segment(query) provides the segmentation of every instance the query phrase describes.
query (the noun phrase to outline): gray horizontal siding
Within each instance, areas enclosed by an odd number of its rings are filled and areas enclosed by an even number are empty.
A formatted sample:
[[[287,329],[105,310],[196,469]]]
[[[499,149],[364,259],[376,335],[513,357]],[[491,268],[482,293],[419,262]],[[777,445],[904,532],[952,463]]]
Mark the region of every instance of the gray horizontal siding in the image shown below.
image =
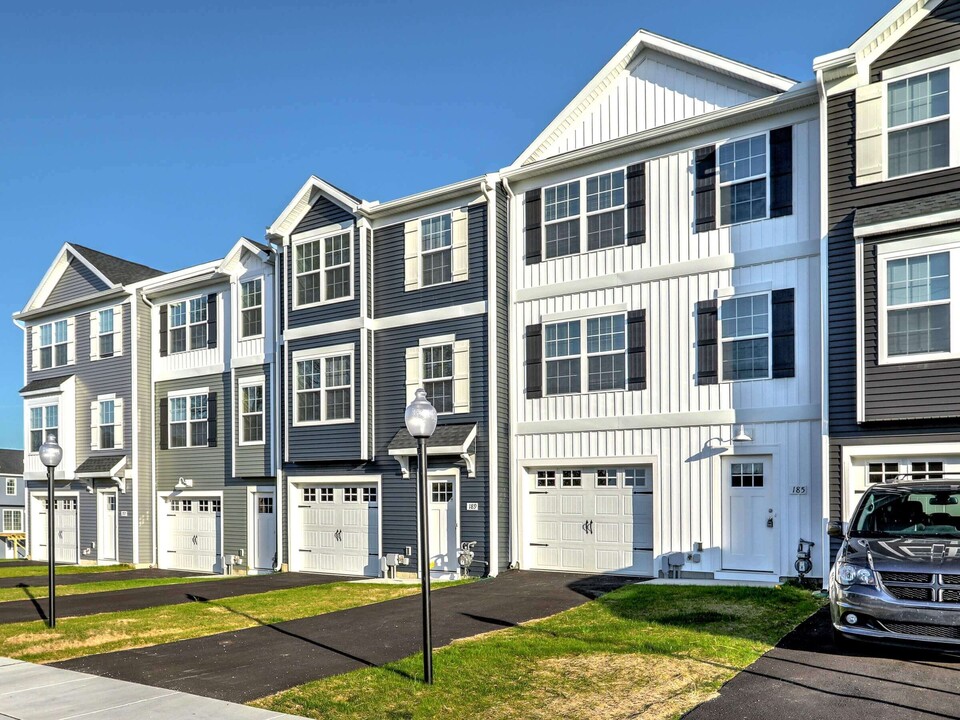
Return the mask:
[[[287,389],[284,400],[288,409],[285,413],[290,462],[320,463],[359,459],[361,452],[361,440],[360,365],[362,361],[359,331],[351,331],[289,342],[290,363],[289,374],[291,387]],[[354,344],[352,375],[354,394],[354,423],[349,423],[298,427],[293,425],[294,415],[293,388],[295,384],[295,363],[292,358],[295,351],[335,346],[345,344]]]
[[[499,570],[505,570],[512,560],[510,556],[510,443],[509,350],[509,285],[508,264],[509,250],[508,227],[508,205],[506,193],[502,185],[498,183],[496,198],[496,244],[496,294],[495,303],[497,323],[496,343],[498,420],[497,467],[498,486],[496,499],[498,518]]]
[[[955,50],[960,46],[960,3],[955,0],[946,0],[915,27],[877,59],[871,66],[871,77],[874,82],[880,80],[883,70]]]
[[[295,288],[293,273],[295,261],[294,247],[290,247],[283,270],[286,289],[285,293],[288,316],[288,327],[293,328],[358,317],[360,313],[360,250],[359,229],[355,226],[351,231],[353,263],[353,297],[349,300],[343,300],[301,309],[294,308]]]
[[[0,507],[23,507],[25,503],[24,485],[24,481],[22,477],[0,475]],[[6,495],[6,480],[10,477],[14,477],[16,484],[16,493],[12,495]]]
[[[487,214],[486,203],[468,207],[468,280],[406,292],[404,288],[404,223],[374,230],[374,317],[383,317],[408,313],[432,308],[452,306],[485,300],[487,293]]]
[[[273,395],[272,380],[272,367],[268,365],[256,366],[235,369],[235,379],[234,396],[237,400],[234,410],[237,418],[233,435],[236,443],[234,473],[238,478],[267,477],[273,474],[270,464],[270,450],[273,439],[272,416],[271,417]],[[264,375],[264,443],[260,445],[240,445],[241,430],[239,384],[242,379],[260,375]]]
[[[83,263],[71,255],[63,274],[43,304],[48,305],[75,300],[100,291],[106,290],[109,286],[105,283]]]
[[[350,212],[325,197],[319,197],[291,234],[296,234],[326,227],[331,225],[351,222],[355,218]]]
[[[136,379],[136,390],[138,397],[138,425],[139,431],[136,462],[137,466],[136,491],[138,495],[138,507],[136,520],[139,524],[139,563],[155,563],[153,537],[155,499],[151,490],[152,464],[154,439],[152,406],[152,358],[151,349],[152,333],[150,308],[142,299],[137,298],[137,323],[139,330],[137,338]]]

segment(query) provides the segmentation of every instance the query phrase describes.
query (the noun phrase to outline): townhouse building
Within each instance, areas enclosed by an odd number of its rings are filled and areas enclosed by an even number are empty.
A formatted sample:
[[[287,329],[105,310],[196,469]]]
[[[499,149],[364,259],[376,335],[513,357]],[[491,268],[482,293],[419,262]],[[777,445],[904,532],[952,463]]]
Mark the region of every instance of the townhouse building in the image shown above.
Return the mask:
[[[56,437],[64,450],[62,462],[56,469],[56,497],[52,514],[56,529],[54,555],[58,562],[149,563],[152,520],[150,489],[152,446],[142,435],[150,426],[150,385],[135,369],[149,365],[149,347],[142,342],[144,324],[150,321],[147,306],[135,293],[137,283],[161,275],[160,271],[68,242],[63,246],[24,309],[13,316],[24,332],[24,384],[22,388],[24,437],[23,470],[29,550],[32,559],[47,560],[47,525],[50,515],[46,494],[46,471],[36,451],[49,434]]]
[[[0,523],[0,559],[18,559],[26,557],[28,551],[26,547],[25,494],[23,475],[23,451],[14,449],[0,449]]]
[[[268,229],[268,239],[279,248],[283,431],[281,444],[286,536],[285,562],[291,570],[377,576],[383,572],[380,558],[389,553],[405,554],[416,567],[418,519],[415,444],[404,428],[403,413],[418,387],[423,386],[440,414],[437,430],[429,445],[431,564],[436,577],[457,577],[459,543],[475,541],[476,563],[470,572],[495,574],[506,565],[508,491],[506,396],[506,230],[503,193],[489,177],[478,178],[386,203],[367,203],[313,176]]]
[[[640,30],[502,174],[509,200],[512,557],[522,568],[775,581],[790,574],[799,538],[816,540],[821,533],[820,506],[819,130],[816,85],[794,81]]]
[[[846,521],[867,486],[889,480],[940,478],[960,472],[960,335],[952,299],[960,296],[956,284],[960,274],[960,142],[953,110],[960,95],[960,3],[953,0],[904,1],[899,3],[849,47],[818,58],[814,64],[820,89],[823,138],[822,192],[826,202],[821,224],[827,269],[823,304],[827,327],[825,400],[828,437],[825,461],[828,491],[822,511],[827,518]]]
[[[202,572],[259,574],[277,569],[277,499],[274,442],[276,436],[274,402],[277,393],[274,351],[274,255],[269,246],[242,237],[223,258],[153,278],[140,286],[139,294],[150,309],[150,334],[145,334],[148,351],[137,369],[151,389],[149,436],[155,447],[150,500],[156,522],[150,562],[158,567]]]

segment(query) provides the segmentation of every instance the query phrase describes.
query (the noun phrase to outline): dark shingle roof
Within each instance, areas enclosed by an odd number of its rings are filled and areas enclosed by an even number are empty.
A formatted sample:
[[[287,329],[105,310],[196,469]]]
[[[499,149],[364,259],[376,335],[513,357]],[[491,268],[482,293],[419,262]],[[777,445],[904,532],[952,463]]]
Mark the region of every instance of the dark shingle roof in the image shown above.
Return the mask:
[[[126,461],[126,455],[99,455],[88,457],[76,470],[76,474],[90,475],[97,474],[104,474],[108,473],[122,461]]]
[[[26,393],[57,388],[74,375],[68,375],[44,378],[33,380],[21,389],[20,393]]]
[[[889,203],[882,205],[860,209],[856,210],[854,225],[857,228],[914,217],[920,217],[960,209],[960,191],[927,196],[915,199]]]
[[[347,191],[324,178],[319,178],[329,185],[358,203],[362,202],[361,199],[352,194]]]
[[[12,449],[0,449],[0,474],[7,475],[23,475],[23,451]]]
[[[260,242],[244,237],[244,240],[259,248],[265,252],[272,252],[272,248],[270,246]]]
[[[79,245],[70,242],[71,247],[80,252],[86,260],[93,265],[112,282],[123,285],[137,282],[164,274],[163,272],[144,265],[132,262]]]
[[[443,447],[463,447],[476,425],[472,424],[460,424],[438,425],[433,435],[428,441],[428,446]],[[416,441],[405,428],[401,428],[390,442],[387,450],[394,450],[415,449],[417,445]]]

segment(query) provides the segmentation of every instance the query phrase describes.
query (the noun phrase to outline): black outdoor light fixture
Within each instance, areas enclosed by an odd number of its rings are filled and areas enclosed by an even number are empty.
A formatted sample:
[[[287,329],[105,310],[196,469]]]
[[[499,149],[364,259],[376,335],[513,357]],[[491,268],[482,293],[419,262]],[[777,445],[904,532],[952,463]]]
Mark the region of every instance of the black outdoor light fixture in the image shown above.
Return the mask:
[[[47,510],[47,527],[48,580],[48,626],[53,629],[56,625],[55,604],[55,504],[55,494],[54,487],[55,469],[60,463],[62,459],[62,448],[57,442],[57,436],[51,432],[44,443],[40,445],[38,453],[41,461],[47,468],[48,489]]]
[[[422,613],[424,680],[428,685],[433,683],[431,621],[430,590],[430,567],[428,519],[429,515],[429,492],[427,472],[427,453],[426,442],[434,433],[437,423],[437,411],[428,400],[424,389],[418,388],[415,393],[415,398],[406,408],[404,418],[406,427],[410,435],[417,441],[420,521],[419,559],[422,590]]]

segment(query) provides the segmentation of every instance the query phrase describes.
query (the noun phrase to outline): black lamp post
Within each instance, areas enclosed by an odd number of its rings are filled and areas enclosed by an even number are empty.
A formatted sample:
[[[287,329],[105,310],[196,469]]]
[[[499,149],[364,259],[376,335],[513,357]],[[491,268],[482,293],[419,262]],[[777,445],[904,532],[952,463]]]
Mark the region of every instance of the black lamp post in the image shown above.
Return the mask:
[[[47,511],[48,537],[47,542],[48,564],[48,626],[53,629],[56,625],[55,604],[55,505],[55,495],[54,486],[55,468],[60,464],[62,457],[62,449],[59,445],[55,434],[49,433],[46,440],[39,448],[39,455],[41,462],[47,467],[48,490]]]
[[[419,559],[422,589],[422,616],[424,671],[424,681],[428,684],[433,684],[430,588],[430,564],[428,520],[429,514],[429,490],[427,472],[427,456],[426,441],[434,433],[437,423],[437,411],[427,399],[426,393],[421,387],[415,391],[415,398],[406,409],[404,418],[406,427],[411,436],[417,440],[420,521]]]

